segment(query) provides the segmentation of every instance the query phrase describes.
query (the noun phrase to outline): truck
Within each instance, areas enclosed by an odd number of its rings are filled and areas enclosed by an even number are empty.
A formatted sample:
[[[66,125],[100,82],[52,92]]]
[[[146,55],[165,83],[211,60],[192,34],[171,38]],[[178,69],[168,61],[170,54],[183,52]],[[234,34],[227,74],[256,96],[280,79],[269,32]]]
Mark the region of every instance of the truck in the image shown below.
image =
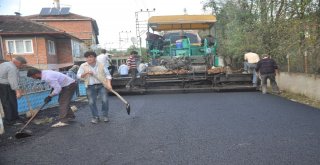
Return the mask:
[[[148,19],[148,29],[146,33],[146,45],[149,61],[147,71],[140,73],[134,84],[135,88],[129,89],[124,88],[126,84],[132,77],[114,77],[112,81],[113,88],[121,92],[138,93],[161,92],[206,92],[232,90],[256,90],[251,85],[252,75],[248,74],[241,74],[241,72],[233,72],[229,66],[225,66],[221,57],[217,54],[218,40],[215,35],[215,29],[216,17],[213,15],[167,15],[163,16],[153,16]]]

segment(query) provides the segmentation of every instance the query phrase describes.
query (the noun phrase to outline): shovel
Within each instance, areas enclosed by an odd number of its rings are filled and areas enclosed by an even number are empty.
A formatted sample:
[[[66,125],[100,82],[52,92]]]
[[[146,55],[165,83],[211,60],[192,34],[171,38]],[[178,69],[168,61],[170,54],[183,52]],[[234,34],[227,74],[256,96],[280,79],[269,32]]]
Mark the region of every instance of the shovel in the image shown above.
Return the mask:
[[[29,110],[26,114],[27,119],[28,118],[32,117],[35,112],[36,111],[32,108],[29,97],[30,96],[26,95],[25,96]]]
[[[35,117],[38,113],[47,103],[45,103],[39,108],[40,109],[36,111],[33,115],[28,121],[15,135],[16,138],[19,139],[31,136],[31,132],[22,132],[27,126]]]
[[[131,111],[130,105],[122,96],[112,89],[109,91],[111,92],[117,96],[126,106],[127,114],[130,115],[130,109]],[[106,86],[105,81],[104,81],[99,78],[97,78],[99,77],[93,74],[92,76],[99,81],[104,85],[105,88]]]
[[[126,106],[126,109],[129,116],[130,114],[130,104],[121,96],[115,91],[113,89],[109,90],[118,97]]]

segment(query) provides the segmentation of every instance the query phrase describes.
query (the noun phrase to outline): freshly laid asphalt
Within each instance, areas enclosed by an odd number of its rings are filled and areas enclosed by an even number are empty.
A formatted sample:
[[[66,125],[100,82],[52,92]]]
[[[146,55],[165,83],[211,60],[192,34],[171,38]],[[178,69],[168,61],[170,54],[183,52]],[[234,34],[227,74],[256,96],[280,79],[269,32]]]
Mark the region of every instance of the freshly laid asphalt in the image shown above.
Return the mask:
[[[14,143],[2,146],[0,150],[0,165],[20,164],[45,165],[57,164],[62,165],[113,165],[124,164],[129,165],[133,164],[142,165],[205,165],[209,164],[226,165],[280,165],[284,164],[297,165],[320,165],[320,110],[273,95],[269,94],[264,95],[258,92],[228,92],[226,93],[205,93],[136,95],[124,96],[131,104],[131,116],[127,115],[124,104],[114,96],[110,97],[110,122],[106,123],[101,122],[95,125],[90,123],[91,115],[87,104],[82,104],[79,109],[76,120],[69,126],[61,128],[48,128],[40,133],[33,132],[33,136],[18,140]]]

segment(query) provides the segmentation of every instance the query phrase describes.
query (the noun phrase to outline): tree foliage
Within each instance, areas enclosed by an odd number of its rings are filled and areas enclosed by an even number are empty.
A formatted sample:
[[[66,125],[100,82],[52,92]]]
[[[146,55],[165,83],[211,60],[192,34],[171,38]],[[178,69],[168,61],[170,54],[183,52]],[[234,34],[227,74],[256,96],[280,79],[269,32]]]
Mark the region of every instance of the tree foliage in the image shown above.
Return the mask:
[[[219,46],[218,51],[220,55],[230,57],[236,62],[240,63],[243,59],[243,55],[247,49],[257,52],[259,54],[266,53],[275,58],[282,68],[286,70],[289,60],[291,71],[306,72],[310,72],[314,73],[319,71],[320,61],[319,49],[320,45],[320,5],[318,0],[206,0],[203,4],[204,9],[211,9],[212,13],[217,16],[216,35],[219,41]]]

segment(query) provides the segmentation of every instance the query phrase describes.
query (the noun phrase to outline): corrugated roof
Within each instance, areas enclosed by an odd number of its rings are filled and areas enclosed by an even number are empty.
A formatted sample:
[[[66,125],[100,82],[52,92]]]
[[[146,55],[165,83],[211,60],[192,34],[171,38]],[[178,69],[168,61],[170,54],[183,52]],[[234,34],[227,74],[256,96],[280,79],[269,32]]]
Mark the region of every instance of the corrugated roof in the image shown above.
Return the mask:
[[[148,23],[149,27],[150,27],[155,31],[178,30],[185,30],[204,29],[208,29],[212,27],[216,21],[216,17],[212,15],[169,15],[167,16],[153,16],[149,18]]]

